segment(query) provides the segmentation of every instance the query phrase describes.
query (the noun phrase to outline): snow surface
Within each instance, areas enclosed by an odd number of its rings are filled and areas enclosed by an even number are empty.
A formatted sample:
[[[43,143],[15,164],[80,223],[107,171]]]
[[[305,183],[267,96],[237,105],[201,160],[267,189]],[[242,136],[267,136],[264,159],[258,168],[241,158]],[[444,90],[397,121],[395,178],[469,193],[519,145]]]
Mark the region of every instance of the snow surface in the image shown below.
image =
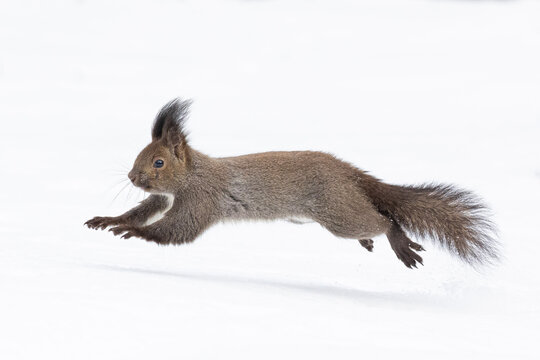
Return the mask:
[[[540,195],[540,1],[408,1],[404,0],[356,1],[77,1],[1,1],[0,6],[0,184],[0,359],[424,359],[539,359],[538,330],[540,323],[539,203]],[[160,247],[134,238],[127,241],[82,227],[84,221],[96,215],[116,215],[135,205],[145,195],[128,187],[114,200],[137,153],[149,140],[152,117],[165,102],[178,95],[195,99],[189,124],[192,146],[215,157],[262,151],[304,149],[329,151],[392,183],[451,182],[475,191],[489,202],[498,225],[505,258],[500,265],[475,271],[428,242],[424,268],[409,270],[397,260],[384,237],[375,238],[375,253],[369,253],[356,242],[336,238],[316,224],[296,225],[287,222],[222,224],[213,227],[190,246]]]

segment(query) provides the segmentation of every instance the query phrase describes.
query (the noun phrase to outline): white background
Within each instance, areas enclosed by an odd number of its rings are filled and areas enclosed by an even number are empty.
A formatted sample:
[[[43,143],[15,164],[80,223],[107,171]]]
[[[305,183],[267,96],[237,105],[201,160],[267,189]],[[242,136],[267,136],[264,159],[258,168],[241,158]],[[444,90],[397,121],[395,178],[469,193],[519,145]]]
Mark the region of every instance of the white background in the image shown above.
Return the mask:
[[[0,2],[0,359],[309,359],[538,358],[538,327],[540,320],[539,210],[540,194],[540,3],[536,1],[438,1],[434,0],[308,1],[5,1]],[[368,253],[355,241],[336,238],[316,224],[299,226],[284,222],[219,224],[188,246],[163,248],[134,238],[127,241],[82,227],[83,222],[96,215],[116,215],[135,205],[145,195],[128,187],[114,200],[137,153],[149,142],[152,119],[163,104],[177,95],[195,100],[189,125],[192,146],[214,157],[273,150],[321,150],[331,152],[391,183],[449,182],[476,191],[490,205],[499,228],[504,257],[501,265],[476,271],[427,241],[424,267],[411,271],[398,261],[384,237],[375,238],[375,253]]]

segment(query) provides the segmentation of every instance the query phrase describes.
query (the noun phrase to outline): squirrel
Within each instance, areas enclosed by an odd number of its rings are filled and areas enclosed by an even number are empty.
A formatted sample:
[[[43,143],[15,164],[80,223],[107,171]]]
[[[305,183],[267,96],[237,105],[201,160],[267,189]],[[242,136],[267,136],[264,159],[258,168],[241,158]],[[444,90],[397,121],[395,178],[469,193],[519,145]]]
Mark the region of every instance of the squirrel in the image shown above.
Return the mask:
[[[95,217],[84,224],[91,229],[106,229],[125,239],[136,237],[162,245],[191,243],[210,226],[222,220],[258,219],[265,220],[283,219],[299,223],[304,219],[318,223],[338,237],[358,240],[369,252],[373,251],[373,237],[385,234],[395,254],[408,268],[417,267],[417,263],[424,264],[417,252],[425,250],[421,245],[411,240],[408,235],[432,239],[471,265],[490,263],[499,258],[495,227],[486,214],[488,208],[472,193],[450,185],[438,184],[425,184],[417,186],[403,186],[387,184],[364,171],[327,153],[311,151],[268,152],[221,158],[210,157],[192,148],[188,142],[185,127],[191,101],[178,98],[166,104],[158,113],[152,126],[152,142],[141,151],[128,175],[132,183],[151,195],[136,207],[117,217]],[[155,222],[155,216],[162,216]]]

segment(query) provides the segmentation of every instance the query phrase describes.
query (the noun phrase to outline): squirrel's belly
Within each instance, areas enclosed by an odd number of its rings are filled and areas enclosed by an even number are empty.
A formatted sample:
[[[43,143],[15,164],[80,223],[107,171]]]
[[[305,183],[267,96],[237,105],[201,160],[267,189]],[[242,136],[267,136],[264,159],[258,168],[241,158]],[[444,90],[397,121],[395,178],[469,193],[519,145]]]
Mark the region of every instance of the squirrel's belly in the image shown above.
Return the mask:
[[[316,221],[306,217],[291,217],[286,219],[288,221],[295,224],[303,224],[312,223]]]

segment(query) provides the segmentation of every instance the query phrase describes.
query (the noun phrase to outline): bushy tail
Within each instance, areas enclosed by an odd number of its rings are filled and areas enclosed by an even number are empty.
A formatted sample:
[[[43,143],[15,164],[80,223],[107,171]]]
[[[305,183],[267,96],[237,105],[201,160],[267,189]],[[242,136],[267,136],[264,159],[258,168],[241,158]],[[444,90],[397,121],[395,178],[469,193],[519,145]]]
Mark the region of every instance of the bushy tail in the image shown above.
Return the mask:
[[[428,184],[417,186],[400,186],[386,184],[366,174],[362,174],[364,189],[380,212],[395,221],[408,232],[418,236],[431,238],[470,264],[489,263],[498,259],[498,243],[496,237],[496,230],[494,224],[489,220],[486,207],[477,196],[470,192],[450,185]]]

